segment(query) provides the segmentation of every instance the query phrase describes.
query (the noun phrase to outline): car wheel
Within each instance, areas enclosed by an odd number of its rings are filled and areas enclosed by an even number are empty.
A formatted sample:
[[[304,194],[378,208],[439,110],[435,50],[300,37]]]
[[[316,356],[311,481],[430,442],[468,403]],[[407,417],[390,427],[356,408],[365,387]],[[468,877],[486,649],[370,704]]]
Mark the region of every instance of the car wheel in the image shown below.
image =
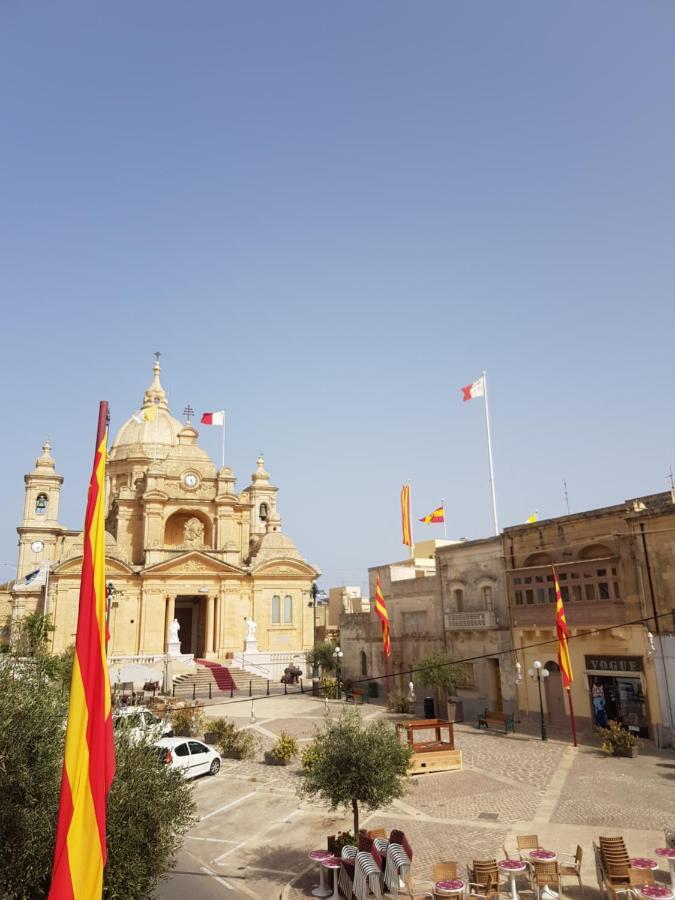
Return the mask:
[[[214,759],[211,764],[209,770],[209,775],[215,776],[219,772],[221,763],[219,759]]]

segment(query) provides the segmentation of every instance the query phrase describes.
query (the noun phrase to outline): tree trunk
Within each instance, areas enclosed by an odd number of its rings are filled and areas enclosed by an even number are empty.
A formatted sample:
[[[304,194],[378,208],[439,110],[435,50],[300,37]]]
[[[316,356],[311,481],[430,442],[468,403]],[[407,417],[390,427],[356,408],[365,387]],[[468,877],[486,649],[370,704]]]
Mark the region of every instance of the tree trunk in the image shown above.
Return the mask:
[[[358,802],[356,799],[352,799],[353,818],[354,824],[354,834],[357,841],[358,841],[359,831],[359,815]]]

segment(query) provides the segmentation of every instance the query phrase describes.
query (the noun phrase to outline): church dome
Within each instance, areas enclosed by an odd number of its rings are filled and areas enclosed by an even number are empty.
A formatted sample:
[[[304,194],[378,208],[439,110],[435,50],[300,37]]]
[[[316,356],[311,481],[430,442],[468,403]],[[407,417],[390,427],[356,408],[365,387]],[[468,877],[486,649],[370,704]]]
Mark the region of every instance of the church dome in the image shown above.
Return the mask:
[[[121,426],[112,443],[109,454],[112,459],[131,456],[155,457],[155,447],[157,458],[164,459],[179,442],[178,435],[184,426],[170,414],[166,393],[160,382],[160,363],[156,360],[153,370],[153,381],[145,393],[141,409],[135,413]]]

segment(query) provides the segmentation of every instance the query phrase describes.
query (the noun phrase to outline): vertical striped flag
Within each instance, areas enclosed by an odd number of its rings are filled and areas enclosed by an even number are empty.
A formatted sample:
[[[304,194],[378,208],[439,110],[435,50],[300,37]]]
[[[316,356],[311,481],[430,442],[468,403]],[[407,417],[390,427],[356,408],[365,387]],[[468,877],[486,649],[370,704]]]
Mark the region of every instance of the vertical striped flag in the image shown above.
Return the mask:
[[[556,630],[558,646],[558,660],[562,676],[563,686],[569,690],[573,677],[569,652],[568,645],[569,630],[566,621],[561,591],[555,567],[552,566],[556,601]]]
[[[412,537],[411,517],[410,500],[410,484],[405,484],[401,491],[401,506],[402,528],[402,543],[411,548],[413,544]]]
[[[110,688],[106,656],[106,607],[104,501],[108,406],[104,400],[100,405],[94,464],[89,487],[84,530],[84,546],[77,629],[65,743],[65,749],[51,886],[48,900],[100,900],[103,888],[103,870],[106,860],[106,803],[115,768]]]
[[[382,593],[380,577],[378,573],[376,585],[375,600],[375,612],[381,622],[384,651],[385,658],[389,657],[391,653],[390,626],[388,613],[385,601]]]

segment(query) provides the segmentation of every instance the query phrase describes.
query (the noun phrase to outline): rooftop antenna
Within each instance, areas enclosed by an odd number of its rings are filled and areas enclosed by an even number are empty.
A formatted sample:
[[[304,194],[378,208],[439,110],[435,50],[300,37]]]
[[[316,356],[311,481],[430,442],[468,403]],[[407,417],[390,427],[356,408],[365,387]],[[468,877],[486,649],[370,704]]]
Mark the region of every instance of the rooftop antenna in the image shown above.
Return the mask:
[[[564,496],[566,511],[569,516],[570,512],[569,499],[566,479],[563,479]]]

